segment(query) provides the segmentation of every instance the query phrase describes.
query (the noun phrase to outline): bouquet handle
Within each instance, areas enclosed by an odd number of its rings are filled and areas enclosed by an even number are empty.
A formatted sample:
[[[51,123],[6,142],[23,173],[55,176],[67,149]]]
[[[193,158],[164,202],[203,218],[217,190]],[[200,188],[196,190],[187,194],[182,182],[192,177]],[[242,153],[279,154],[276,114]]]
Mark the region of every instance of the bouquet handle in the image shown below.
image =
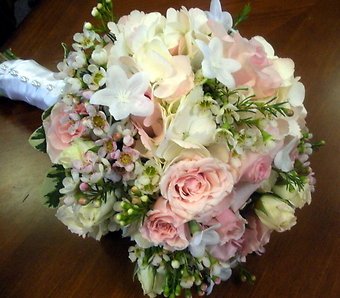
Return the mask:
[[[56,79],[53,72],[42,66],[33,60],[27,60],[17,59],[15,60],[8,60],[0,64],[0,94],[13,100],[20,100],[44,110],[55,103],[63,92],[65,85],[64,80]]]

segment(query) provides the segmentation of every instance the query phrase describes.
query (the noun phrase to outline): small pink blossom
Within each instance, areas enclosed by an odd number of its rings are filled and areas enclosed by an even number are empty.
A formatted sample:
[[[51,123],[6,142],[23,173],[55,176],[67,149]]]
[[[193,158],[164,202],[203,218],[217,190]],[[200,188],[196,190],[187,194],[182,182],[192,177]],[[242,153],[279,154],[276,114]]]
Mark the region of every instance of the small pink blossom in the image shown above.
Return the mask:
[[[113,156],[115,152],[117,149],[117,145],[115,141],[114,141],[112,137],[106,137],[108,138],[103,138],[96,141],[95,144],[97,146],[101,146],[101,147],[98,151],[98,155],[102,156],[103,157],[107,156],[107,158],[113,158]]]
[[[117,167],[124,168],[127,172],[131,172],[134,168],[134,163],[138,158],[140,153],[136,150],[126,146],[123,146],[123,147],[122,151],[118,149],[114,154],[114,159],[115,157],[116,161],[113,165],[113,167]]]
[[[185,224],[185,220],[172,212],[169,206],[169,202],[163,198],[161,196],[157,201],[153,209],[149,211],[143,225],[140,229],[142,236],[156,245],[162,245],[166,249],[173,251],[174,250],[181,250],[186,248],[189,244],[188,239],[187,241],[188,230]]]

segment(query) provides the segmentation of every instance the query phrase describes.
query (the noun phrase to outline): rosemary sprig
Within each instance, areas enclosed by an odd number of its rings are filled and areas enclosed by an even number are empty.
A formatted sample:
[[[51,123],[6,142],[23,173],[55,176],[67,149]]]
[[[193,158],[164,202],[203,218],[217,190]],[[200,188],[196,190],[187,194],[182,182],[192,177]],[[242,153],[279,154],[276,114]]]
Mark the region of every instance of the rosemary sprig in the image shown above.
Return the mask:
[[[304,188],[304,184],[307,183],[307,177],[305,176],[299,175],[296,170],[292,170],[288,172],[284,172],[277,170],[277,172],[279,175],[279,179],[285,184],[289,191],[293,191],[297,189],[302,192]]]
[[[236,28],[239,24],[247,19],[249,15],[251,10],[251,6],[250,3],[247,3],[243,8],[241,12],[234,18],[233,23],[233,29],[237,29]]]

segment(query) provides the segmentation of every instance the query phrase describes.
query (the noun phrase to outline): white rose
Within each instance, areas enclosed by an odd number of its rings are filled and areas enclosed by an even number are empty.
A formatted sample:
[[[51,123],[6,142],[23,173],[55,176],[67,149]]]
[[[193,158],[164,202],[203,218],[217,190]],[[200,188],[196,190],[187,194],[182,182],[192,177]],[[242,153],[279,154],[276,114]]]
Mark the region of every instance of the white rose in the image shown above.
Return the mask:
[[[93,147],[94,147],[94,142],[90,141],[86,141],[80,138],[78,138],[73,141],[72,145],[67,148],[63,151],[60,153],[58,163],[62,164],[65,168],[69,168],[72,167],[72,161],[77,160],[83,160],[83,157],[86,152]]]
[[[291,203],[297,208],[302,208],[306,203],[309,204],[311,203],[311,193],[310,186],[307,182],[307,184],[304,184],[304,188],[301,191],[297,190],[289,191],[289,189],[285,186],[287,185],[275,185],[273,188],[273,192],[282,198],[287,200]]]
[[[256,205],[255,211],[261,222],[271,229],[281,232],[288,230],[296,224],[296,218],[294,214],[295,210],[281,199],[273,195],[263,195],[259,200]]]
[[[157,270],[152,266],[148,266],[143,268],[139,268],[139,269],[137,273],[138,278],[141,283],[144,293],[144,295],[148,295],[150,297],[154,297],[158,294],[162,293],[165,281],[165,271],[163,272],[157,272]]]
[[[106,202],[102,202],[99,207],[97,204],[91,202],[87,205],[83,206],[76,204],[69,206],[64,205],[57,209],[56,217],[65,225],[66,225],[71,232],[79,235],[85,238],[88,235],[98,240],[104,235],[110,231],[117,230],[118,226],[112,225],[111,218],[113,218],[114,212],[113,206],[116,200],[114,195],[112,194],[108,194]]]

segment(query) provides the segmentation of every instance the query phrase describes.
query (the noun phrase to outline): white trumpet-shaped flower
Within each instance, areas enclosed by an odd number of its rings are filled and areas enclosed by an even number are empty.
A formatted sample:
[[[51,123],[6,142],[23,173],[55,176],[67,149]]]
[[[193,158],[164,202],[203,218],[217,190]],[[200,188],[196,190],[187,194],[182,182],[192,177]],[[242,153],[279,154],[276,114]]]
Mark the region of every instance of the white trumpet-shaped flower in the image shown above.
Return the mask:
[[[210,9],[209,13],[208,10],[206,13],[209,19],[211,19],[222,24],[223,24],[224,28],[227,30],[231,29],[233,24],[233,20],[231,14],[227,12],[222,11],[220,0],[212,0],[210,5]]]
[[[93,94],[90,100],[90,104],[96,104],[108,106],[110,114],[117,120],[120,120],[126,118],[131,114],[136,116],[140,116],[144,117],[152,114],[154,109],[154,104],[145,94],[149,87],[149,82],[147,74],[143,72],[136,73],[129,78],[127,76],[124,70],[118,66],[114,65],[107,70],[106,88],[98,91]]]
[[[196,40],[197,45],[203,54],[204,58],[202,62],[202,69],[203,75],[207,78],[211,79],[215,78],[229,88],[235,88],[235,82],[234,78],[231,73],[238,71],[241,67],[240,63],[233,59],[228,58],[224,58],[223,53],[223,43],[219,38],[215,37],[210,41],[208,45],[204,42],[200,40]]]

